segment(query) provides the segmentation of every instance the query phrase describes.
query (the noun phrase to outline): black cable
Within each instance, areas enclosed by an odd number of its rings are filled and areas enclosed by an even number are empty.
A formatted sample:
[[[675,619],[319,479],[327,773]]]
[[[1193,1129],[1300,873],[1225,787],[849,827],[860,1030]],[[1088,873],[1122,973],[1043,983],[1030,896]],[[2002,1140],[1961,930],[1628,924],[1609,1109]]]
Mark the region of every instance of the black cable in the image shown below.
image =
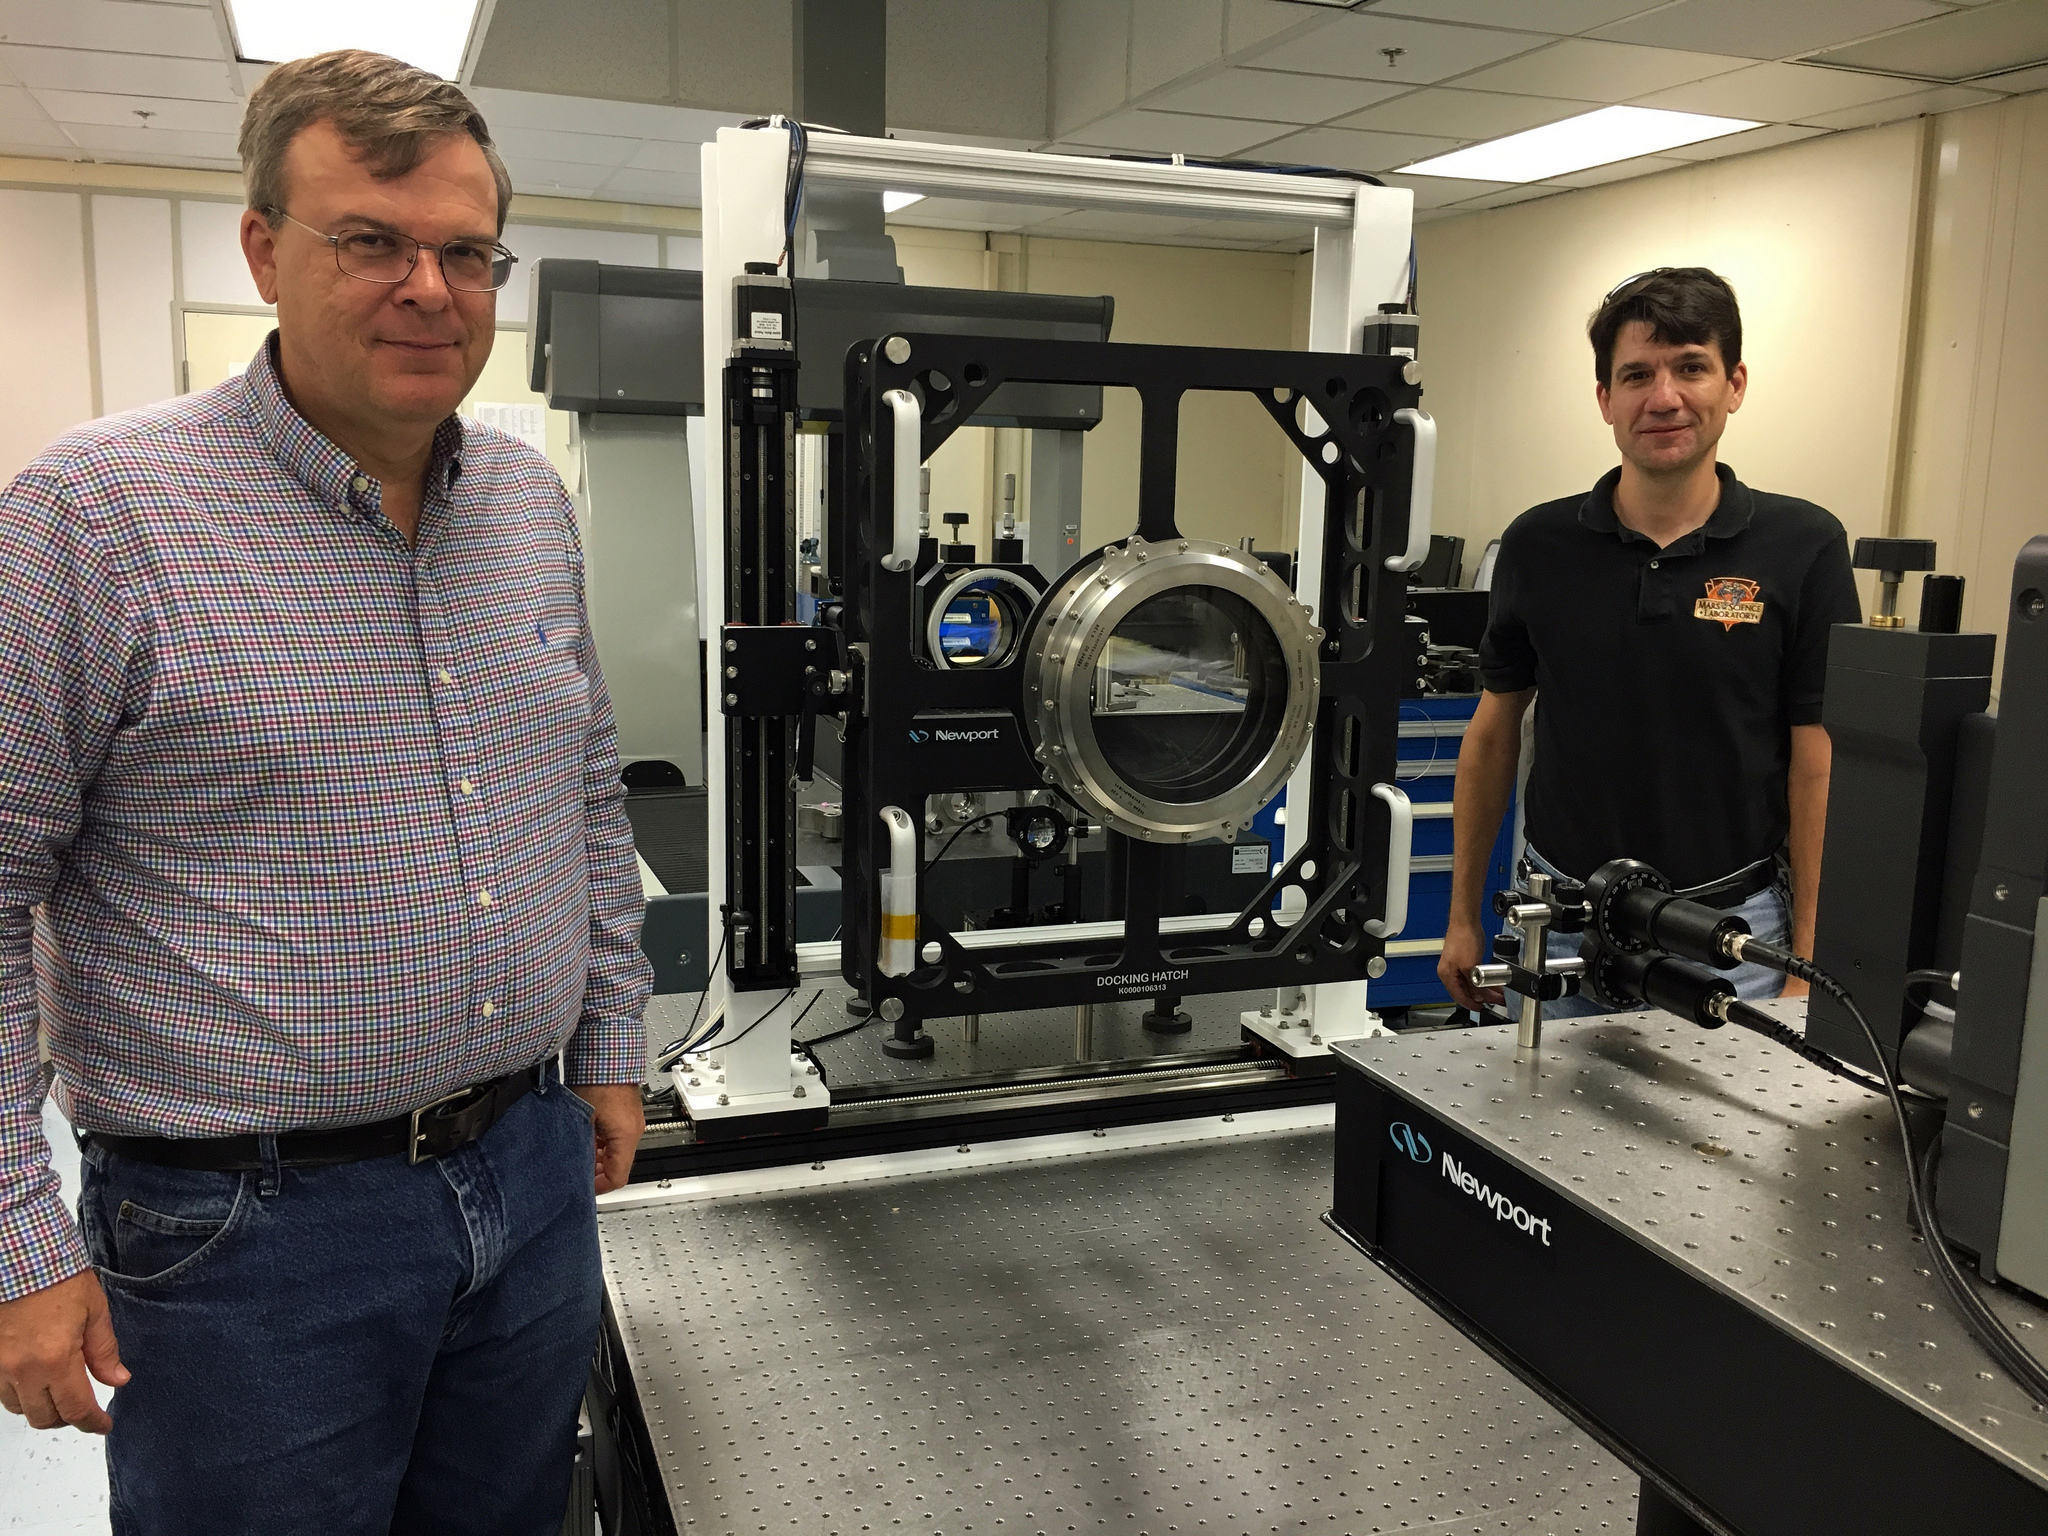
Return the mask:
[[[1874,1093],[1885,1092],[1882,1081],[1840,1060],[1809,1042],[1803,1034],[1747,1003],[1738,1000],[1729,1003],[1726,1021],[1752,1030],[1791,1050],[1809,1063]]]
[[[938,852],[924,866],[927,870],[943,858],[960,836],[969,831],[978,828],[986,830],[992,826],[994,819],[993,815],[984,814],[962,824],[941,846]]]
[[[657,1064],[665,1066],[673,1060],[672,1053],[678,1056],[685,1053],[677,1049],[692,1038],[702,1012],[703,1006],[725,946],[726,934],[721,931],[721,936],[708,970],[704,987],[700,990],[690,1023],[682,1034],[662,1048],[657,1054]]]
[[[1993,1357],[2040,1406],[2048,1407],[2048,1370],[1987,1306],[1968,1282],[1936,1223],[1929,1183],[1936,1144],[1930,1144],[1924,1161],[1917,1153],[1901,1090],[1869,1023],[1841,983],[1808,960],[1768,945],[1752,942],[1746,945],[1744,959],[1756,958],[1822,990],[1849,1013],[1861,1031],[1875,1061],[1900,1132],[1907,1162],[1909,1207],[1927,1249],[1933,1269],[1967,1328]]]
[[[807,1048],[828,1043],[858,1032],[872,1024],[879,1015],[874,1013],[870,1014],[847,1025],[798,1043],[800,1048]]]
[[[743,1040],[793,996],[798,989],[794,984],[769,1008],[738,1034],[725,1042],[724,1049],[730,1049]]]

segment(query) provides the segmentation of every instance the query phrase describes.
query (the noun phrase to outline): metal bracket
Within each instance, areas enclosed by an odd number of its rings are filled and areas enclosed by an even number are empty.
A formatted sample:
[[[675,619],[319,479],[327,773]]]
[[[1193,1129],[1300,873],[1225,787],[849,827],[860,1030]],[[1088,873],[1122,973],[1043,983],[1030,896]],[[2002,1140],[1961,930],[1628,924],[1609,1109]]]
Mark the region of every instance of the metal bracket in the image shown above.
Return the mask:
[[[788,625],[756,626],[729,624],[722,630],[720,693],[723,714],[730,716],[781,717],[838,712],[821,705],[847,691],[846,665],[840,632],[820,626]]]

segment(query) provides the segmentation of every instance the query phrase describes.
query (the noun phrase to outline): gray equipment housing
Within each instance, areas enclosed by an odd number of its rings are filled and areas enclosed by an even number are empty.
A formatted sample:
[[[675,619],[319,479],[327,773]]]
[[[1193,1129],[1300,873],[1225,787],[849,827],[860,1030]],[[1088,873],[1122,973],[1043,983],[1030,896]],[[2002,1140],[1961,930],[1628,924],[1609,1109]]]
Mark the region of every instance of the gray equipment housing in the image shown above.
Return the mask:
[[[1978,1256],[1981,1272],[2048,1297],[2048,945],[2041,942],[2048,899],[2048,794],[2043,793],[2042,764],[2048,761],[2048,536],[2027,543],[2015,564],[1998,715],[1986,713],[1995,636],[1838,625],[1832,635],[1824,721],[1833,741],[1826,861],[1817,911],[1815,961],[1849,988],[1896,1067],[1915,1085],[1946,1096],[1935,1209],[1944,1234]],[[1815,990],[1807,1038],[1837,1057],[1869,1065],[1869,1050],[1848,1014]],[[1906,975],[1920,969],[1962,973],[1953,1026],[1923,1013],[1923,997],[1908,997]]]

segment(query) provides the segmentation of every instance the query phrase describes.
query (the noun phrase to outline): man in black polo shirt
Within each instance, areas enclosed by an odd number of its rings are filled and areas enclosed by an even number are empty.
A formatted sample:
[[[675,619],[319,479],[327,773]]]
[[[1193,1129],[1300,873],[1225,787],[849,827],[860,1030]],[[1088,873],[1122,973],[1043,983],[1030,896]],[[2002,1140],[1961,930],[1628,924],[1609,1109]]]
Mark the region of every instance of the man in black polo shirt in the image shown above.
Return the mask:
[[[1457,1002],[1471,1008],[1500,994],[1473,989],[1468,972],[1489,956],[1480,904],[1487,859],[1516,775],[1523,713],[1539,695],[1526,810],[1527,866],[1582,880],[1616,856],[1645,860],[1698,899],[1742,915],[1757,934],[1810,955],[1830,761],[1821,708],[1830,626],[1861,619],[1843,526],[1820,506],[1747,488],[1716,457],[1718,440],[1746,390],[1739,310],[1730,285],[1702,267],[1641,273],[1609,293],[1590,323],[1599,405],[1623,458],[1589,493],[1535,506],[1507,528],[1497,558],[1482,663],[1484,693],[1461,747],[1455,793],[1453,904],[1439,975]],[[1779,996],[1780,977],[1750,965],[1732,975],[1744,997]],[[1605,1012],[1606,1003],[1586,996],[1546,1008],[1552,1014]],[[1552,954],[1575,954],[1578,937],[1553,935]]]

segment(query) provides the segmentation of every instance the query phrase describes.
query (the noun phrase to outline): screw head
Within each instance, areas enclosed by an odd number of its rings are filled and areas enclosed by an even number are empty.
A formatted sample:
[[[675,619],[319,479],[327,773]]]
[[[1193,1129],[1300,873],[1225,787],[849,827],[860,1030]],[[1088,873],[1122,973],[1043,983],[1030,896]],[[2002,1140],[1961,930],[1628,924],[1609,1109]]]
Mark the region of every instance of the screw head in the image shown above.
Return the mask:
[[[729,692],[724,696],[725,702],[728,706],[736,706],[739,702],[737,694]]]
[[[884,1000],[880,1006],[879,1012],[885,1020],[892,1023],[898,1021],[904,1016],[905,1010],[904,1004],[900,998],[891,997]]]
[[[1375,955],[1368,960],[1366,970],[1369,977],[1376,979],[1383,976],[1387,969],[1387,961],[1383,956]]]
[[[883,354],[889,362],[900,365],[907,361],[911,354],[911,348],[906,338],[899,336],[892,336],[885,341],[882,348]]]
[[[717,1104],[720,1106],[728,1106],[730,1101],[728,1095],[724,1093],[720,1093],[717,1097]]]
[[[1983,1104],[1979,1102],[1973,1102],[1967,1106],[1966,1113],[1970,1119],[1981,1119],[1986,1111]]]

